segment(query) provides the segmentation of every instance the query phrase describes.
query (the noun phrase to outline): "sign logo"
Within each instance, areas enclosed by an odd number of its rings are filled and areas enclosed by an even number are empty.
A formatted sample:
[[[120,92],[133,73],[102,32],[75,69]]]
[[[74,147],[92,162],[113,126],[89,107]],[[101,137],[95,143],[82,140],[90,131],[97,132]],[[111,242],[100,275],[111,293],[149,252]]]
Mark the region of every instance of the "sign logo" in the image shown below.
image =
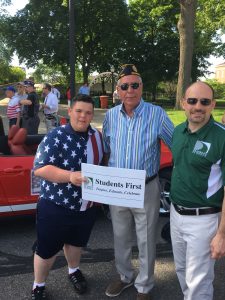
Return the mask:
[[[86,177],[87,180],[84,184],[84,188],[86,189],[93,190],[93,178],[91,177]]]
[[[210,149],[211,145],[211,143],[204,142],[202,141],[197,141],[195,145],[192,153],[196,154],[203,157],[206,157]]]

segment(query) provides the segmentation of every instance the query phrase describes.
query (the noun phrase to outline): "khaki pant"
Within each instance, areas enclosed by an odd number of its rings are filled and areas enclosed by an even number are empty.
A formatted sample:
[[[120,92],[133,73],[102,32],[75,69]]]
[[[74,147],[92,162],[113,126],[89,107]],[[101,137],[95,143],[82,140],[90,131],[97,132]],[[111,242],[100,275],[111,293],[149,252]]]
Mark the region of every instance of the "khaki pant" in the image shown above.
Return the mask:
[[[220,213],[196,216],[180,215],[175,209],[171,204],[170,216],[171,232],[171,236],[173,248],[174,259],[176,271],[182,291],[184,295],[184,300],[213,300],[213,291],[214,269],[215,260],[211,258],[210,244],[217,231],[220,218]]]
[[[145,188],[144,209],[136,208],[131,208],[115,206],[111,206],[110,208],[113,226],[114,238],[115,259],[117,271],[120,275],[122,281],[129,282],[134,279],[134,272],[131,261],[132,257],[132,246],[134,245],[133,234],[133,229],[135,228],[139,253],[139,273],[135,280],[135,286],[138,292],[143,293],[147,293],[154,287],[154,270],[156,246],[156,230],[159,213],[160,201],[160,189],[158,177],[156,178],[147,184],[146,184]]]

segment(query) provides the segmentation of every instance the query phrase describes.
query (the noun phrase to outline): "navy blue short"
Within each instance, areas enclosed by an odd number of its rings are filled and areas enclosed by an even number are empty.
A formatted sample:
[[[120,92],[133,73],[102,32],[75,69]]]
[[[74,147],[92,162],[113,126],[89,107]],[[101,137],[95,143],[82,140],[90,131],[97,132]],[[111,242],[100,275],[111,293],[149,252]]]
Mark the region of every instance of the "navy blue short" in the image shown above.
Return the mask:
[[[50,258],[57,254],[63,248],[64,244],[67,244],[78,247],[85,247],[89,239],[96,217],[97,210],[95,206],[90,208],[85,211],[73,212],[68,209],[58,205],[48,200],[44,199],[40,199],[37,205],[37,243],[35,251],[37,255],[44,259]]]

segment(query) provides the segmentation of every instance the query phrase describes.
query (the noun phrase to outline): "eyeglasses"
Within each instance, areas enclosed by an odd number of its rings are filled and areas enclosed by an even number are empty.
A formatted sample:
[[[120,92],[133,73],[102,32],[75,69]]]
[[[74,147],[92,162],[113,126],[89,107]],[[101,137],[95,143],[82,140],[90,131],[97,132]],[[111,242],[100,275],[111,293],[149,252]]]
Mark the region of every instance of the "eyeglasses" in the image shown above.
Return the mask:
[[[191,105],[196,105],[198,101],[199,102],[201,103],[201,105],[205,106],[209,106],[212,102],[212,100],[207,98],[200,98],[202,99],[194,98],[188,98],[186,99],[188,104]]]
[[[124,83],[119,86],[123,91],[128,90],[129,86],[133,88],[131,89],[136,89],[134,90],[138,89],[141,84],[142,83],[135,82],[134,83],[128,84],[129,83]]]

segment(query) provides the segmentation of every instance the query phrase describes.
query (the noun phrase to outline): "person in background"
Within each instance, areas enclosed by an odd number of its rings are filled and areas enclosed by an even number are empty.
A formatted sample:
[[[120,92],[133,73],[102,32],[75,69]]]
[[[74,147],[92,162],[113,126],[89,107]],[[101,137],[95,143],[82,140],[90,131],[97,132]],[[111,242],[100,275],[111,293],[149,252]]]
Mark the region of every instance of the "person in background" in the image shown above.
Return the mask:
[[[176,271],[185,300],[213,300],[213,290],[214,270],[215,260],[225,256],[225,144],[225,126],[215,121],[212,116],[212,112],[215,106],[214,93],[213,88],[206,83],[198,81],[192,84],[188,87],[181,102],[187,118],[186,122],[179,125],[175,128],[172,143],[172,152],[174,165],[172,175],[170,194],[171,201],[170,220],[171,235],[175,266]]]
[[[117,87],[113,93],[113,106],[117,106],[117,105],[121,104],[121,99],[120,101],[119,95],[117,89]]]
[[[26,99],[27,99],[27,95],[25,90],[25,86],[24,82],[18,82],[16,87],[17,89],[16,95],[19,99],[19,101]],[[20,127],[22,127],[22,123],[23,109],[24,107],[21,103],[20,108]]]
[[[53,85],[52,84],[51,92],[56,95],[56,96],[58,100],[59,103],[60,101],[60,97],[61,95],[59,90]]]
[[[90,95],[90,87],[89,87],[87,82],[82,83],[84,84],[79,88],[78,94],[83,94]]]
[[[9,129],[12,125],[16,125],[19,126],[20,122],[20,106],[19,97],[18,97],[15,95],[16,91],[14,87],[12,86],[8,86],[5,91],[6,97],[10,99],[9,100],[7,108],[7,116],[9,120]]]
[[[78,95],[71,104],[68,113],[70,117],[70,122],[64,126],[58,127],[49,132],[39,146],[37,152],[34,163],[34,172],[36,176],[40,177],[42,181],[40,195],[37,207],[37,244],[34,256],[34,281],[32,293],[32,300],[37,300],[45,299],[45,283],[50,270],[56,258],[58,252],[63,248],[68,265],[68,277],[74,288],[77,293],[82,294],[87,291],[87,282],[79,267],[82,249],[87,243],[96,218],[96,207],[93,202],[82,200],[81,184],[87,180],[81,174],[81,163],[100,164],[102,160],[103,153],[101,133],[90,125],[94,111],[94,103],[91,97],[86,95]]]
[[[27,96],[25,87],[25,83],[23,82],[18,82],[16,86],[17,89],[16,96],[19,97],[20,100],[27,99]]]
[[[119,79],[117,85],[118,93],[122,103],[107,111],[103,125],[103,138],[105,154],[105,164],[110,167],[132,169],[146,170],[147,175],[146,180],[144,200],[144,208],[133,208],[117,206],[110,206],[114,237],[115,261],[116,267],[120,277],[119,279],[110,283],[106,290],[107,297],[115,297],[119,295],[127,288],[134,284],[137,291],[137,300],[146,300],[150,299],[150,292],[154,285],[154,272],[156,244],[156,230],[159,213],[160,199],[160,187],[158,175],[160,163],[160,141],[161,139],[170,147],[172,139],[173,125],[166,113],[161,107],[145,102],[142,98],[143,85],[141,77],[136,68],[133,64],[126,64],[119,75]],[[133,240],[133,229],[135,225],[139,255],[139,273],[135,279],[134,271],[131,265]]]
[[[66,91],[66,96],[68,103],[68,107],[70,107],[71,103],[71,91],[70,86],[69,86]]]
[[[20,100],[20,104],[25,106],[23,108],[22,123],[22,127],[27,129],[27,133],[31,135],[36,134],[38,134],[38,128],[40,123],[40,119],[38,114],[39,110],[39,101],[37,93],[35,91],[34,84],[31,80],[28,80],[24,81],[25,88],[27,95],[27,99]]]
[[[45,83],[43,87],[43,93],[45,94],[45,98],[44,102],[41,106],[42,110],[43,108],[45,119],[45,123],[47,132],[51,131],[54,128],[58,126],[58,118],[57,114],[58,110],[58,99],[56,95],[51,92],[52,88],[50,84],[46,83]]]

